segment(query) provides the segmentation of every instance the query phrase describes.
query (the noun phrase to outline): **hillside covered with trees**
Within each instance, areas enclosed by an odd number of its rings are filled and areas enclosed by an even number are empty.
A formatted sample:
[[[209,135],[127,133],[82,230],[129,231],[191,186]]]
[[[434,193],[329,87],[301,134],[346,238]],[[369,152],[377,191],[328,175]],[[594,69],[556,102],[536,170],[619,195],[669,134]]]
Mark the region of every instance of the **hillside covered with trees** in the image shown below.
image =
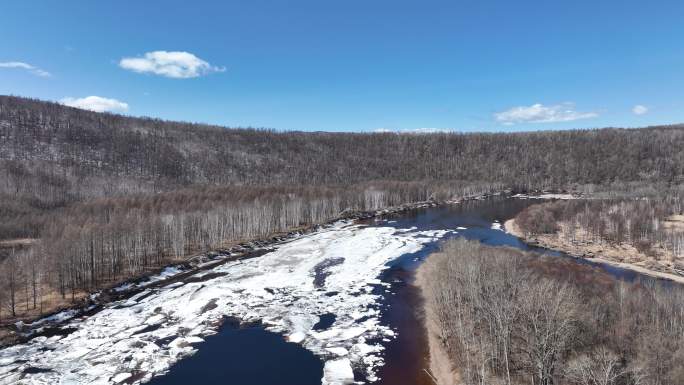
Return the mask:
[[[0,318],[34,313],[58,303],[196,253],[329,220],[349,210],[370,210],[430,199],[445,200],[501,190],[559,189],[646,188],[678,185],[684,181],[684,126],[519,133],[444,133],[422,134],[291,132],[246,128],[230,128],[90,112],[53,103],[0,95],[0,303]]]

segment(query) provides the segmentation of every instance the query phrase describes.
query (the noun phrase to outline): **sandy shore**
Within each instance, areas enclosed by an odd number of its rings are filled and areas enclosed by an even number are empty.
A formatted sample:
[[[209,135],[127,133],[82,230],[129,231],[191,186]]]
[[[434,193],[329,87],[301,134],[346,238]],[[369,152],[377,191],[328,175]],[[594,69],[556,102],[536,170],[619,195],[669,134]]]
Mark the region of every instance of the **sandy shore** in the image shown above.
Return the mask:
[[[533,238],[526,237],[516,224],[514,219],[509,219],[504,224],[504,230],[528,243],[563,252],[578,258],[582,258],[593,262],[610,265],[630,270],[653,277],[665,279],[684,284],[684,277],[679,275],[649,269],[645,267],[637,265],[633,263],[621,262],[609,259],[601,255],[595,255],[590,257],[586,257],[587,251],[576,245],[571,245],[562,241],[556,236],[551,235],[547,236],[537,236]],[[618,253],[618,250],[612,250],[612,253]]]
[[[431,306],[430,301],[424,300],[423,302],[425,318],[424,323],[427,333],[429,349],[429,373],[436,385],[460,385],[460,380],[457,372],[453,367],[445,350],[439,338],[439,329],[435,319],[434,311]],[[427,270],[426,267],[427,263],[423,263],[417,270],[415,284],[420,290],[421,294],[425,299],[426,295]]]

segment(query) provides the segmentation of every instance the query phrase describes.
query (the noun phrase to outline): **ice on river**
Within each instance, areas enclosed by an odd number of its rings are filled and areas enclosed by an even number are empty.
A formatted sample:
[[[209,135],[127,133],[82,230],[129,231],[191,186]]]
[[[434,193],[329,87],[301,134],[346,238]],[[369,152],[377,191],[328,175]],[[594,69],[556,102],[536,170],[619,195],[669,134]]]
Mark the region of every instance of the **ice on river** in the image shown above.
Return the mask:
[[[196,346],[203,338],[216,332],[217,322],[227,315],[246,321],[261,321],[269,330],[280,333],[293,342],[299,343],[319,356],[324,363],[323,384],[335,385],[353,382],[352,368],[365,372],[369,381],[375,381],[378,367],[383,364],[381,341],[393,337],[395,333],[379,323],[379,295],[372,293],[373,286],[382,284],[378,277],[390,261],[404,254],[415,252],[445,235],[447,230],[423,231],[385,227],[367,227],[341,222],[332,227],[277,246],[276,250],[258,258],[228,263],[196,275],[216,273],[207,281],[197,280],[148,289],[128,299],[113,303],[88,318],[71,320],[66,326],[78,328],[68,336],[38,337],[27,343],[0,350],[0,384],[114,384],[122,381],[140,383],[167,371],[174,362],[195,352]],[[335,314],[335,322],[326,330],[312,330],[322,314]]]

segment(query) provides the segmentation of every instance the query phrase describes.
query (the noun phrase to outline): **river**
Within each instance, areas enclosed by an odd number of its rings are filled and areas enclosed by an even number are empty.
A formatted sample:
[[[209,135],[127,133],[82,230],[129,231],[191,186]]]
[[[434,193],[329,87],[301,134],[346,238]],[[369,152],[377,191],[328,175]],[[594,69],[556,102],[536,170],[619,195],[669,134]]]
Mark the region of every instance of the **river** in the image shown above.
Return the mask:
[[[391,385],[427,385],[433,383],[427,374],[427,346],[420,313],[420,297],[412,282],[416,268],[446,238],[460,236],[494,246],[504,245],[570,258],[560,253],[529,246],[501,229],[503,223],[537,200],[494,197],[450,205],[414,210],[388,218],[379,218],[355,224],[341,222],[327,229],[287,242],[261,257],[223,265],[176,283],[143,291],[128,299],[111,304],[94,315],[70,321],[66,335],[36,338],[29,343],[0,350],[0,383],[112,383],[189,384],[294,385],[341,384],[355,381]],[[619,279],[634,280],[640,274],[607,265],[595,265]]]

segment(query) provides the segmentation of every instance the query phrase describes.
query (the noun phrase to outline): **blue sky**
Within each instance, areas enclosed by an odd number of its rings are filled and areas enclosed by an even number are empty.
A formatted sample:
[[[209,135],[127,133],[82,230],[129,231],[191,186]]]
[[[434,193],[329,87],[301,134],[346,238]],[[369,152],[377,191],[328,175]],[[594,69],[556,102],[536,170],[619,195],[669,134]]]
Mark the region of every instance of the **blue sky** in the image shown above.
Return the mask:
[[[447,129],[462,131],[506,131],[615,126],[627,127],[684,122],[684,1],[649,2],[625,0],[525,1],[496,0],[408,1],[395,0],[297,1],[56,1],[6,0],[0,10],[0,93],[47,99],[84,107],[178,120],[281,129],[344,131]]]

